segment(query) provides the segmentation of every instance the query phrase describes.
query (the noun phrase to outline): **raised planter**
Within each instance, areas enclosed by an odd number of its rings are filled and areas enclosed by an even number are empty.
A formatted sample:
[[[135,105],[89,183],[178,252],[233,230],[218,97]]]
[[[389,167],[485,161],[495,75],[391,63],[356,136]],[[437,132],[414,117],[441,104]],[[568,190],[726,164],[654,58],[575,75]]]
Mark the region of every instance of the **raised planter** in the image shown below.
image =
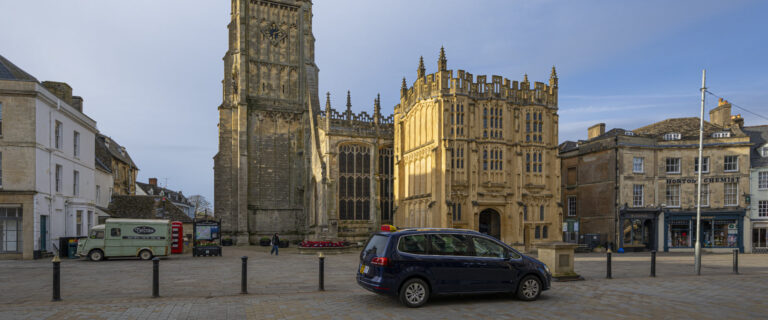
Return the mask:
[[[259,240],[259,245],[262,246],[270,246],[271,240],[268,238],[265,239],[263,238]]]

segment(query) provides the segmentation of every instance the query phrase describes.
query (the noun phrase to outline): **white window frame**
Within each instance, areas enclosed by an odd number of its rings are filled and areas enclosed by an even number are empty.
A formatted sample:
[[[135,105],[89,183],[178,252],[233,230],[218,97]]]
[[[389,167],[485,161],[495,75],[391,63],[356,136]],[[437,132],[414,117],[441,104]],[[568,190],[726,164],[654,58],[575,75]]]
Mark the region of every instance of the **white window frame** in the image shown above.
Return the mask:
[[[715,138],[725,138],[730,137],[730,132],[726,131],[721,131],[723,132],[716,132],[712,134],[712,137]]]
[[[736,155],[728,155],[724,156],[724,163],[723,161],[724,167],[723,166],[724,172],[737,172],[739,169],[738,161],[739,157]],[[735,169],[728,169],[729,164],[730,165],[735,165]],[[729,163],[728,159],[734,159],[734,161]]]
[[[98,203],[100,200],[100,192],[101,190],[100,185],[96,185],[95,190],[95,194],[96,202]]]
[[[762,157],[768,157],[768,146],[764,146],[761,148],[761,152],[760,152]]]
[[[711,192],[710,189],[710,185],[705,183],[704,183],[700,186],[702,186],[702,190],[701,197],[703,201],[702,200],[701,206],[703,207],[707,207],[711,206],[709,201]],[[698,186],[694,187],[694,205],[697,205],[698,193]]]
[[[73,172],[73,196],[79,196],[79,178],[80,176],[79,171],[75,170]]]
[[[710,171],[710,157],[706,156],[702,158],[705,160],[702,163],[702,173],[709,173]],[[698,164],[699,158],[695,156],[694,161],[694,173],[698,173]]]
[[[62,166],[57,164],[55,167],[55,192],[60,193],[62,192],[62,174],[63,168]]]
[[[77,131],[73,131],[73,142],[74,156],[77,158],[79,158],[80,154],[80,133]]]
[[[636,184],[634,185],[633,186],[633,207],[643,207],[644,205],[644,185],[640,184]],[[639,203],[638,201],[638,197],[639,196]],[[638,195],[638,191],[639,191],[639,195]]]
[[[668,133],[664,135],[664,140],[680,140],[681,138],[681,134],[679,133]]]
[[[54,127],[55,135],[55,148],[60,150],[62,147],[63,143],[62,138],[63,140],[63,125],[60,121],[55,121],[55,129]]]
[[[576,203],[577,197],[573,195],[569,195],[568,197],[567,195],[567,215],[570,216],[576,216]]]
[[[665,192],[666,206],[669,207],[677,208],[681,206],[680,201],[681,184],[668,184],[667,183]],[[676,195],[670,192],[671,187],[675,187],[676,191]]]
[[[2,152],[0,152],[0,190],[2,187],[2,180],[3,182],[2,176],[3,178],[2,173]]]
[[[762,217],[768,217],[768,200],[762,200],[758,201],[758,217],[764,218]]]
[[[758,189],[763,190],[768,189],[768,171],[759,171],[758,174]]]
[[[739,201],[738,200],[739,197],[738,192],[738,183],[724,183],[723,196],[724,194],[724,206],[738,206]],[[733,195],[733,202],[729,202],[729,196]],[[733,191],[732,195],[729,191]],[[733,188],[729,188],[731,185]]]
[[[642,157],[633,157],[633,173],[644,173],[644,158]]]
[[[681,158],[677,158],[669,157],[665,159],[665,170],[667,174],[680,174],[681,172]],[[676,164],[674,166],[676,167],[676,171],[670,171],[670,160],[676,160]]]

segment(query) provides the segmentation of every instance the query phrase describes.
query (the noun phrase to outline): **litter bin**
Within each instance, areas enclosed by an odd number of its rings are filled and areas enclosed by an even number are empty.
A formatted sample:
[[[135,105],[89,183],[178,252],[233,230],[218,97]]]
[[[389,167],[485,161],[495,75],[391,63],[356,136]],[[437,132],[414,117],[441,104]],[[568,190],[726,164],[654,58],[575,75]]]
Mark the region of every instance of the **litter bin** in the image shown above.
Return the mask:
[[[78,242],[77,238],[70,238],[68,241],[68,258],[73,259],[77,258],[77,254],[76,256],[77,250]]]

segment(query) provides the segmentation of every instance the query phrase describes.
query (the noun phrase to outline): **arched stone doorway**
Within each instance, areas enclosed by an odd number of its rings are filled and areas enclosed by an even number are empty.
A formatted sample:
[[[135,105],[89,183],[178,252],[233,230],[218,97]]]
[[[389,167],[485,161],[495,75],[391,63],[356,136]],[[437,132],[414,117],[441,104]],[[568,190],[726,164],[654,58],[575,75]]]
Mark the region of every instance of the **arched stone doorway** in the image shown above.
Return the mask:
[[[500,215],[498,212],[492,209],[484,209],[479,215],[478,232],[486,234],[492,236],[498,239],[500,239],[501,234]]]

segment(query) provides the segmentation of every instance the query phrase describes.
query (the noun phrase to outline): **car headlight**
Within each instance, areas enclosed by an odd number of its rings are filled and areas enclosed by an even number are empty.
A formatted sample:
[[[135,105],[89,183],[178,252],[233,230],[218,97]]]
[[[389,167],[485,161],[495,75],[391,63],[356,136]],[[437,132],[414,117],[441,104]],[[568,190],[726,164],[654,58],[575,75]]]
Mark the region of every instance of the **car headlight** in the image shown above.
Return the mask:
[[[544,268],[547,273],[550,274],[551,274],[550,268],[545,264],[544,263]]]

